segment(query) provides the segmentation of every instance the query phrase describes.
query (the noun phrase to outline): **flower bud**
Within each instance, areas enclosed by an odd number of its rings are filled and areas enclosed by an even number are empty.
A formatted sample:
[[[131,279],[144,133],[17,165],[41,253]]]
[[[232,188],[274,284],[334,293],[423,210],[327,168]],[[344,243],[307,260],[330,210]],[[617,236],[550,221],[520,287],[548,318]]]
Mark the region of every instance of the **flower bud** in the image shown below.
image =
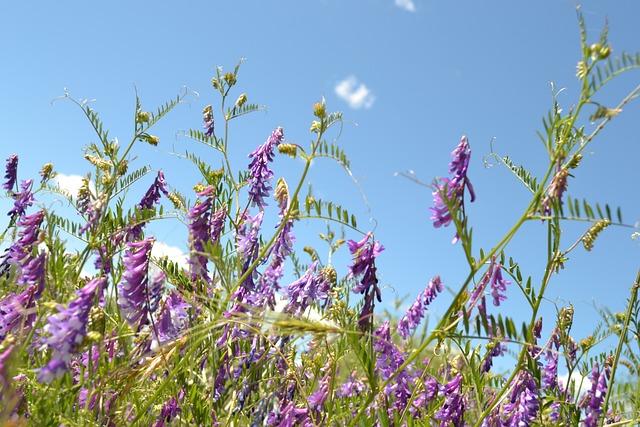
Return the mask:
[[[136,118],[136,123],[148,123],[150,120],[150,113],[141,111],[137,113]]]
[[[310,130],[310,132],[315,133],[319,133],[321,128],[321,123],[317,121],[313,121]]]
[[[325,104],[323,99],[323,102],[319,102],[315,103],[313,109],[314,115],[320,119],[322,119],[327,116],[326,115],[326,109]]]
[[[246,103],[247,98],[246,93],[242,93],[244,94],[241,94],[236,102],[236,106],[239,107],[240,107]]]
[[[279,152],[283,154],[287,155],[293,158],[297,157],[297,146],[296,144],[286,143],[281,143],[281,144],[277,146]]]
[[[159,137],[153,135],[145,134],[143,137],[146,142],[153,146],[157,146],[159,142]]]
[[[219,89],[219,83],[217,79],[216,78],[212,78],[211,81],[212,81],[212,85],[215,89]]]
[[[227,73],[224,75],[224,79],[225,81],[229,86],[230,87],[236,84],[236,76],[232,73]]]

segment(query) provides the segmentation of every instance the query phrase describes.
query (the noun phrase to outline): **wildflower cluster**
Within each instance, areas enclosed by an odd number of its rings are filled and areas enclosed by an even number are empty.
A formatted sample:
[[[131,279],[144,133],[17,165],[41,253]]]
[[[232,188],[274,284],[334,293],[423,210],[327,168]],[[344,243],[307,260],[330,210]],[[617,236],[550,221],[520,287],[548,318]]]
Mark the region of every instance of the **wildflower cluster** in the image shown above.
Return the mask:
[[[531,203],[509,232],[485,250],[474,246],[464,200],[477,198],[470,180],[471,150],[465,135],[452,153],[448,177],[434,182],[431,218],[435,227],[455,226],[467,263],[449,277],[428,262],[418,268],[432,279],[403,314],[387,316],[379,304],[400,284],[390,283],[378,272],[379,256],[386,250],[370,230],[362,230],[344,207],[302,192],[312,163],[319,157],[333,158],[351,174],[345,154],[330,135],[342,114],[329,112],[324,99],[314,105],[310,147],[284,141],[284,129],[278,125],[249,155],[241,170],[234,170],[227,149],[231,133],[230,119],[258,110],[242,92],[232,108],[224,108],[237,84],[238,67],[228,73],[217,67],[212,83],[222,98],[224,135],[215,136],[212,104],[202,110],[203,129],[182,135],[215,151],[220,158],[198,157],[191,148],[177,157],[193,162],[201,176],[188,185],[195,190],[195,201],[181,195],[173,167],[135,169],[136,159],[161,141],[147,132],[190,94],[186,91],[153,114],[145,112],[136,98],[135,130],[127,146],[109,139],[93,109],[68,97],[90,120],[99,141],[88,145],[83,158],[92,171],[83,177],[78,193],[69,195],[55,183],[56,169],[49,162],[40,171],[40,184],[18,178],[18,154],[7,157],[3,186],[10,205],[2,237],[6,247],[0,261],[0,425],[118,425],[377,426],[505,426],[638,424],[638,388],[621,383],[615,372],[625,366],[633,375],[640,371],[633,345],[640,322],[638,296],[640,276],[632,288],[625,313],[605,313],[606,324],[585,339],[572,336],[573,306],[559,308],[555,325],[544,331],[541,307],[551,301],[548,290],[567,254],[581,243],[590,252],[598,235],[614,224],[608,208],[587,209],[583,218],[568,197],[567,180],[591,139],[577,123],[581,107],[596,101],[598,62],[607,60],[611,52],[604,33],[599,42],[589,46],[583,30],[583,57],[579,64],[579,79],[586,79],[578,102],[566,117],[550,113],[546,144],[550,162],[541,181],[499,157],[532,194]],[[539,280],[524,275],[518,262],[508,255],[510,242],[523,224],[531,220],[548,235]],[[576,219],[593,224],[572,247],[562,252],[564,204]],[[320,217],[330,232],[320,234],[329,254],[308,245],[298,252],[297,242]],[[291,186],[274,168],[277,153],[298,159],[299,175]],[[182,236],[185,254],[170,258],[162,254],[166,234]],[[59,215],[46,200],[60,194],[76,212],[71,219]],[[623,106],[599,111],[590,119],[609,121]],[[619,340],[615,351],[598,345],[607,338]],[[516,317],[503,310],[521,301]],[[130,203],[127,197],[134,189],[144,196]],[[175,221],[160,234],[153,225]],[[606,75],[616,64],[607,61]],[[625,102],[637,97],[636,89]]]

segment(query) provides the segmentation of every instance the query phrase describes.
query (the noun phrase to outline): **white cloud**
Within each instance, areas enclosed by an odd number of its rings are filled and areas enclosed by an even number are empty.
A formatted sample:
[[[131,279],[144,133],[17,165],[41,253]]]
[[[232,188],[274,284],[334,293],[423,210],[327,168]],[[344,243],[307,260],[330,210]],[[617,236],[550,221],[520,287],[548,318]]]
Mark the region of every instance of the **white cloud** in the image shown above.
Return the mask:
[[[69,192],[72,197],[77,197],[78,191],[82,185],[82,179],[86,177],[78,175],[68,175],[60,173],[57,173],[54,179],[60,188]],[[91,180],[89,184],[90,191],[95,195],[95,186]]]
[[[395,5],[406,10],[410,12],[415,12],[416,10],[415,4],[414,4],[413,0],[394,0]]]
[[[375,100],[375,98],[367,87],[361,83],[358,86],[358,82],[355,76],[350,76],[343,80],[337,83],[335,87],[335,91],[337,95],[348,103],[351,108],[358,109],[363,107],[366,108],[371,108]]]
[[[167,257],[171,261],[176,263],[182,268],[186,270],[188,269],[187,259],[187,255],[178,247],[169,245],[161,241],[156,241],[153,245],[151,255],[152,257],[159,258]]]

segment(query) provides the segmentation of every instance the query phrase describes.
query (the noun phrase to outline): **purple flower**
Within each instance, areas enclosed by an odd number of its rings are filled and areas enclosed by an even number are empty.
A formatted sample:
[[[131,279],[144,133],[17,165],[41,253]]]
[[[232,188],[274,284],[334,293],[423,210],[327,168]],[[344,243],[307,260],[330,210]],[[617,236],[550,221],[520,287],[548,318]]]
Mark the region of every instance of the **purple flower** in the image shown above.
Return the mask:
[[[440,276],[435,276],[429,283],[425,289],[419,294],[414,303],[398,323],[397,330],[403,339],[407,339],[416,328],[424,316],[428,306],[443,288],[440,278]]]
[[[358,396],[365,390],[365,385],[362,381],[354,379],[354,374],[352,371],[349,375],[346,381],[342,384],[337,392],[337,397],[351,397]]]
[[[463,394],[461,394],[462,379],[462,375],[457,374],[453,379],[443,386],[441,388],[441,392],[446,398],[442,406],[439,411],[434,417],[442,422],[439,426],[443,427],[452,425],[456,427],[460,427],[464,425],[462,417],[465,409],[465,399]]]
[[[598,368],[598,364],[594,362],[591,377],[590,375],[591,388],[585,397],[585,410],[586,416],[583,425],[586,427],[593,427],[597,426],[603,413],[602,405],[606,396],[607,390],[607,379],[605,370],[599,372]]]
[[[550,204],[552,199],[558,200],[561,205],[562,203],[562,197],[567,187],[567,179],[569,175],[569,171],[566,167],[562,167],[560,160],[556,166],[556,171],[553,177],[547,192],[547,194],[541,203],[544,212],[548,215],[551,210]]]
[[[206,245],[211,241],[210,216],[215,188],[210,185],[201,192],[196,194],[199,197],[206,197],[203,201],[191,207],[187,215],[189,236],[190,255],[189,260],[191,279],[195,280],[199,277],[203,278],[205,281],[210,282],[207,266],[208,260],[205,250]]]
[[[17,216],[23,216],[27,208],[31,206],[35,200],[31,191],[33,182],[33,180],[29,180],[21,182],[21,191],[13,194],[14,201],[14,207],[8,212],[8,216],[14,217]]]
[[[546,356],[547,360],[547,363],[543,371],[543,377],[544,389],[551,391],[555,389],[558,385],[557,369],[558,357],[558,353],[554,352],[547,352]]]
[[[493,266],[493,272],[490,283],[491,283],[491,294],[493,297],[493,302],[494,306],[499,306],[501,301],[508,299],[504,294],[506,291],[506,286],[512,282],[506,280],[502,278],[501,268],[500,264],[496,263]]]
[[[453,174],[453,178],[444,178],[434,184],[434,191],[432,194],[434,198],[434,207],[430,209],[432,213],[431,219],[434,220],[434,227],[449,226],[452,220],[451,206],[456,211],[460,210],[464,213],[464,197],[465,187],[469,190],[471,203],[475,200],[475,193],[467,175],[471,152],[467,137],[463,136],[459,144],[451,154],[454,158],[450,164],[449,174]],[[458,237],[457,232],[452,243],[457,243]]]
[[[211,238],[212,242],[218,242],[220,238],[221,234],[223,230],[227,214],[226,208],[222,207],[217,210],[211,217],[210,222],[210,228]]]
[[[153,427],[164,427],[167,423],[171,423],[172,420],[177,417],[178,413],[183,412],[179,406],[178,401],[173,395],[169,400],[164,403],[159,416]]]
[[[249,187],[249,198],[252,206],[258,205],[261,209],[268,205],[264,201],[264,197],[269,197],[269,191],[273,188],[268,185],[268,183],[274,174],[267,164],[273,160],[273,156],[274,148],[281,143],[284,138],[282,127],[278,127],[271,135],[267,141],[248,156],[253,159],[249,165],[250,172]]]
[[[148,238],[138,242],[128,242],[126,251],[124,256],[123,263],[125,270],[123,274],[123,281],[118,286],[118,304],[122,314],[129,324],[138,331],[148,322],[149,304],[150,298],[148,286],[148,271],[151,251],[154,240],[153,238]]]
[[[166,188],[167,184],[162,171],[158,171],[157,176],[153,184],[149,188],[141,200],[137,205],[138,211],[143,211],[152,209],[154,205],[158,203],[162,194],[169,195],[169,194]],[[128,233],[127,240],[132,241],[139,240],[141,236],[143,227],[146,225],[146,221],[141,219],[139,213],[134,214],[134,223]]]
[[[21,294],[9,294],[0,301],[0,342],[2,342],[9,333],[14,333],[23,332],[28,333],[31,329],[36,319],[36,312],[35,301],[38,297],[37,286],[31,284]]]
[[[202,112],[205,132],[205,137],[212,137],[214,130],[214,118],[211,105],[209,105],[204,108]]]
[[[159,344],[172,340],[179,337],[183,330],[187,327],[189,318],[187,310],[191,305],[186,303],[177,293],[173,292],[167,296],[160,310],[155,325],[154,332],[154,340]]]
[[[97,290],[102,291],[106,283],[106,277],[99,277],[91,280],[81,289],[76,291],[78,298],[70,303],[66,308],[61,305],[57,305],[58,313],[48,317],[48,323],[44,328],[50,335],[43,343],[54,351],[48,364],[40,370],[38,378],[40,382],[50,382],[54,379],[59,378],[68,370],[68,365],[74,352],[82,342],[87,332],[87,323],[90,311],[93,305],[94,298]]]
[[[288,286],[287,291],[289,300],[283,311],[287,313],[291,313],[294,317],[298,317],[303,314],[306,309],[314,303],[319,303],[324,302],[326,305],[331,287],[331,282],[326,271],[315,274],[314,272],[317,265],[317,260],[308,269],[302,277]]]
[[[168,196],[169,194],[166,189],[167,183],[165,179],[164,175],[162,171],[158,171],[157,176],[154,182],[147,191],[141,200],[137,205],[140,210],[151,209],[153,205],[159,203],[160,198],[162,193]]]
[[[410,368],[406,368],[399,372],[400,366],[405,362],[406,358],[398,349],[391,339],[390,333],[389,322],[385,321],[379,329],[373,333],[377,340],[374,344],[374,349],[377,354],[375,368],[382,380],[386,380],[396,375],[394,379],[385,387],[384,392],[386,396],[393,396],[395,397],[390,408],[390,413],[394,412],[399,413],[405,409],[412,394],[410,388],[412,377],[409,372]]]
[[[26,275],[30,275],[36,269],[34,265],[30,265],[33,260],[32,252],[37,244],[41,241],[40,236],[40,227],[44,217],[44,211],[40,211],[32,215],[21,217],[18,221],[18,226],[23,228],[18,233],[19,239],[10,246],[1,258],[0,271],[0,275],[7,274],[11,265],[15,265],[23,271],[27,267]],[[28,283],[23,280],[22,284]]]
[[[7,191],[12,191],[17,179],[17,174],[18,158],[17,154],[12,154],[7,160],[5,177],[6,181],[3,185],[3,188]]]
[[[380,302],[382,301],[380,289],[377,285],[378,281],[376,274],[375,260],[385,248],[377,241],[369,242],[372,233],[367,233],[362,240],[358,242],[350,240],[347,243],[350,252],[353,256],[353,264],[349,268],[348,278],[355,278],[361,276],[360,283],[353,287],[352,292],[356,294],[364,294],[364,304],[360,316],[359,324],[363,328],[370,324],[374,306],[374,297]]]
[[[539,409],[538,392],[536,384],[532,376],[526,371],[521,371],[515,381],[509,403],[504,404],[503,414],[506,418],[505,425],[513,426],[526,427],[530,425],[535,421]]]

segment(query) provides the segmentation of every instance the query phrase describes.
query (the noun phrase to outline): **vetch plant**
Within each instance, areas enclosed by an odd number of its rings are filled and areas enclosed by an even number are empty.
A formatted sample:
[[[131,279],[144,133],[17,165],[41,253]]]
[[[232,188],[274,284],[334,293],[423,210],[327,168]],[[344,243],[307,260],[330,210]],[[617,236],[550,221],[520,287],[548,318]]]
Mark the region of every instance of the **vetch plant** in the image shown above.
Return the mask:
[[[284,123],[264,131],[265,139],[249,153],[238,171],[229,152],[236,119],[261,109],[245,92],[237,96],[240,63],[229,73],[218,67],[211,83],[220,101],[219,108],[209,104],[202,111],[203,128],[179,134],[189,149],[174,156],[192,163],[198,175],[189,198],[171,184],[175,171],[139,165],[138,155],[164,143],[153,127],[195,94],[186,90],[154,112],[146,110],[136,95],[133,134],[126,144],[110,136],[90,103],[63,95],[85,114],[98,139],[85,148],[83,158],[91,169],[74,195],[56,186],[54,165],[44,165],[39,180],[22,179],[18,153],[7,158],[3,187],[12,204],[2,236],[7,247],[0,261],[0,425],[297,426],[449,426],[636,425],[640,420],[640,390],[637,380],[620,377],[621,368],[633,376],[640,372],[638,350],[640,272],[630,291],[626,313],[603,312],[603,325],[590,337],[572,337],[573,307],[558,307],[556,319],[542,318],[539,310],[555,274],[561,274],[572,250],[591,250],[607,227],[625,226],[619,213],[570,198],[571,184],[586,148],[627,103],[639,96],[640,85],[614,106],[606,107],[597,101],[601,89],[624,72],[640,68],[640,56],[624,54],[614,60],[605,29],[596,43],[589,43],[580,17],[582,55],[578,63],[579,97],[566,113],[555,97],[540,136],[549,159],[540,178],[492,151],[489,156],[509,169],[532,197],[513,226],[486,251],[473,245],[469,204],[482,197],[484,189],[471,186],[472,138],[463,136],[453,152],[447,175],[432,184],[433,207],[425,216],[436,227],[453,229],[453,242],[465,254],[465,277],[441,317],[433,321],[430,307],[446,299],[447,271],[435,273],[406,312],[387,319],[379,313],[385,295],[376,263],[379,257],[402,256],[386,249],[371,230],[361,229],[346,208],[303,191],[311,164],[326,157],[350,171],[350,161],[331,133],[342,124],[342,113],[330,113],[324,99],[312,106],[311,141],[307,146],[286,139]],[[509,252],[511,239],[531,220],[548,234],[541,280],[525,276]],[[183,263],[154,255],[153,248],[161,243],[151,223],[177,225],[184,238],[186,252]],[[304,245],[296,235],[297,229],[316,220],[329,229],[321,234],[326,250]],[[529,308],[521,327],[500,310],[519,291]],[[566,245],[561,225],[570,220],[589,224],[578,241]],[[65,218],[41,201],[50,193],[62,199],[76,212]],[[287,180],[278,173],[278,162],[300,159],[299,177]],[[496,359],[504,362],[510,352],[514,357],[510,370],[494,370]],[[618,340],[614,351],[600,350],[599,343],[610,337]],[[596,106],[588,120],[597,124],[590,134],[583,124],[585,111]],[[342,250],[350,265],[333,265],[333,255]],[[194,154],[194,144],[209,150],[206,157]],[[143,197],[131,201],[137,190]]]

